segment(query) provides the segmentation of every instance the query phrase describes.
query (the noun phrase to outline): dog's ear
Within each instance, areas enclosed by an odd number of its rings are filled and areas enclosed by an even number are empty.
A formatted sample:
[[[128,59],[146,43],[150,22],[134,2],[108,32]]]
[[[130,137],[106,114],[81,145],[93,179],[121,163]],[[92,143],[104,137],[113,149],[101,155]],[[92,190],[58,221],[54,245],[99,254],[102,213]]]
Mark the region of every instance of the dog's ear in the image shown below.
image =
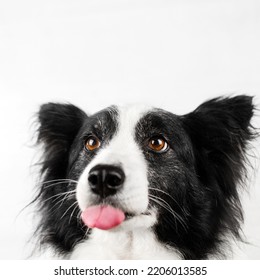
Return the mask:
[[[236,185],[243,179],[246,155],[246,149],[250,140],[254,139],[254,134],[250,122],[254,112],[254,106],[252,102],[253,98],[245,95],[228,98],[217,98],[206,102],[201,105],[193,112],[182,117],[184,127],[190,138],[193,146],[196,169],[199,179],[203,183],[207,186],[209,185],[229,197],[237,197]]]
[[[55,170],[56,174],[52,177],[57,177],[63,178],[67,164],[69,151],[72,144],[83,123],[87,116],[83,111],[73,105],[69,104],[48,103],[43,105],[42,105],[39,111],[38,116],[39,127],[38,132],[38,144],[43,144],[44,152],[44,159],[42,167],[42,173],[47,170],[50,174],[52,168],[51,167],[55,166]]]

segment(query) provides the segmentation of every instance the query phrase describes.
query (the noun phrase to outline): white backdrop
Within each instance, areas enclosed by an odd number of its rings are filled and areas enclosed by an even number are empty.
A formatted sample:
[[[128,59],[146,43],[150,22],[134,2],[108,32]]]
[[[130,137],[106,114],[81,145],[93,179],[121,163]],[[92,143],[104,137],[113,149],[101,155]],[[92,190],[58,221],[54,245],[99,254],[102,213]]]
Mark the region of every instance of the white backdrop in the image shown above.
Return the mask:
[[[17,214],[32,197],[36,175],[30,167],[35,157],[33,141],[32,117],[42,103],[52,101],[69,101],[92,113],[111,104],[143,102],[166,109],[178,114],[183,114],[192,110],[204,100],[224,94],[238,94],[245,93],[256,96],[256,103],[260,105],[260,1],[256,0],[145,0],[73,0],[47,0],[43,1],[23,0],[0,0],[0,129],[1,133],[0,158],[1,190],[0,195],[0,259],[19,259],[27,257],[32,245],[26,243],[33,230],[34,220],[28,210]],[[244,195],[245,215],[246,220],[244,230],[249,242],[237,256],[244,258],[260,259],[260,177],[257,169],[249,193]],[[254,123],[260,128],[259,117]],[[255,143],[256,149],[260,147],[260,143]]]

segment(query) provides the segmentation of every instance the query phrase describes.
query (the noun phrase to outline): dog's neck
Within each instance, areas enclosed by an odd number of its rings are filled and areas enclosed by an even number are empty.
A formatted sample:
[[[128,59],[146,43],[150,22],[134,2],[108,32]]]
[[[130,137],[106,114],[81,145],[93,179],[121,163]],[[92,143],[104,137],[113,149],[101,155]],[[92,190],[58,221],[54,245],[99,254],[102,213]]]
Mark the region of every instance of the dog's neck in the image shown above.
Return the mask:
[[[71,259],[144,259],[181,259],[173,249],[170,249],[158,242],[151,228],[139,228],[129,231],[105,231],[97,229],[92,230],[92,232],[88,240],[84,241],[77,245],[72,254]]]

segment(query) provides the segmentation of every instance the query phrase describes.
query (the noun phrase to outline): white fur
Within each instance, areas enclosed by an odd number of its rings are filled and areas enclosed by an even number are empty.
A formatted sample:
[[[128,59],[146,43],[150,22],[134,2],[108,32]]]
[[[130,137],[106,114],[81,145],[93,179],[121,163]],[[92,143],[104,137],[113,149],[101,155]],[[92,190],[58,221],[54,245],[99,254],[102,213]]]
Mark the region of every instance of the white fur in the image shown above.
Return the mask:
[[[77,200],[82,211],[90,206],[95,195],[92,193],[88,184],[88,176],[90,169],[99,164],[103,164],[120,165],[124,170],[126,177],[123,189],[120,193],[114,196],[116,200],[124,211],[137,214],[136,216],[123,222],[120,226],[106,231],[97,229],[93,229],[88,239],[78,244],[71,255],[71,259],[180,259],[177,253],[158,242],[152,230],[152,226],[156,223],[156,213],[153,209],[149,211],[150,215],[145,215],[141,213],[147,212],[148,202],[148,190],[147,165],[143,154],[135,140],[135,128],[137,123],[140,119],[150,108],[139,106],[125,107],[119,109],[119,127],[118,131],[107,146],[101,148],[96,156],[85,169],[79,180],[77,188]]]
[[[176,260],[180,259],[177,253],[158,242],[154,234],[150,228],[137,228],[129,231],[103,231],[98,229],[94,229],[89,239],[77,245],[74,250],[71,256],[71,259],[79,259],[100,260],[104,259],[108,260],[125,259],[131,260],[158,259],[167,259]]]
[[[141,213],[147,210],[148,202],[148,188],[147,169],[146,162],[141,150],[138,146],[134,139],[135,127],[138,121],[141,117],[148,109],[144,107],[135,107],[124,108],[124,107],[119,109],[119,128],[117,134],[112,139],[108,145],[100,148],[99,152],[86,168],[80,178],[77,188],[77,198],[79,205],[82,210],[91,205],[95,194],[92,193],[88,184],[88,175],[90,170],[95,166],[99,164],[108,164],[121,166],[124,171],[126,177],[123,189],[120,193],[115,196],[115,198],[123,209],[127,212],[134,213]]]

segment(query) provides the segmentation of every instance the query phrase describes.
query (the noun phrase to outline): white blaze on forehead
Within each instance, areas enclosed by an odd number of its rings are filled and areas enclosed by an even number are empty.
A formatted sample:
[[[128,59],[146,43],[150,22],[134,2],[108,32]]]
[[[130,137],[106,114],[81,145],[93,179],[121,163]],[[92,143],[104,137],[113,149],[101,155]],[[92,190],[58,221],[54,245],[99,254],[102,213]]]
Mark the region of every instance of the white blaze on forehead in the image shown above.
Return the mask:
[[[135,132],[135,128],[137,124],[144,115],[148,112],[152,110],[152,108],[144,105],[132,105],[130,106],[118,107],[119,113],[119,129],[122,132],[128,133],[134,136]]]
[[[136,126],[139,121],[149,110],[148,106],[138,105],[134,105],[126,107],[118,107],[118,117],[117,121],[119,125],[115,134],[108,145],[102,149],[100,151],[94,160],[89,164],[93,166],[97,162],[105,164],[126,164],[124,156],[131,157],[132,159],[132,153],[137,154],[140,156],[142,155],[142,151],[135,140],[135,130]],[[142,157],[141,162],[145,159]]]
[[[122,107],[118,108],[119,110],[119,127],[116,135],[114,140],[115,144],[119,145],[122,150],[123,153],[128,153],[130,147],[134,148],[134,152],[136,152],[136,149],[140,151],[140,149],[138,145],[135,140],[135,136],[136,132],[135,129],[137,125],[137,124],[140,120],[149,110],[146,106],[140,105],[133,105],[129,107]]]
[[[132,105],[131,107],[118,107],[118,127],[117,131],[110,141],[105,147],[101,147],[94,159],[88,164],[79,181],[77,197],[81,208],[83,209],[87,206],[91,205],[91,199],[93,195],[90,190],[87,179],[89,171],[95,166],[99,164],[119,165],[123,170],[126,177],[123,188],[119,194],[117,195],[119,204],[125,209],[130,212],[142,212],[147,210],[148,202],[148,190],[147,167],[146,161],[141,149],[135,140],[136,126],[139,121],[151,108],[141,105]]]

